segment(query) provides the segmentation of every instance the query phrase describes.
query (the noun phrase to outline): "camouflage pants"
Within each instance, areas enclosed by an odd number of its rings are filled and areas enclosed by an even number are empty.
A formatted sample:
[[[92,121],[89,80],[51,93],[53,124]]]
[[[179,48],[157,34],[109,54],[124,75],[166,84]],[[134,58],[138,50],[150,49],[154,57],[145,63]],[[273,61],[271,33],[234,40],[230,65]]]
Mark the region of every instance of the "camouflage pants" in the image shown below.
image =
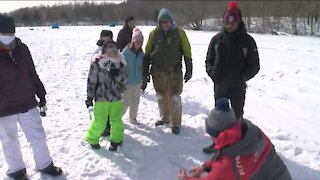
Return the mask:
[[[181,125],[182,107],[181,98],[180,96],[182,92],[183,86],[183,79],[182,72],[181,70],[169,71],[161,71],[153,70],[151,73],[155,90],[157,94],[158,99],[158,103],[160,114],[161,120],[168,123],[170,122],[171,127],[173,126],[180,127]]]

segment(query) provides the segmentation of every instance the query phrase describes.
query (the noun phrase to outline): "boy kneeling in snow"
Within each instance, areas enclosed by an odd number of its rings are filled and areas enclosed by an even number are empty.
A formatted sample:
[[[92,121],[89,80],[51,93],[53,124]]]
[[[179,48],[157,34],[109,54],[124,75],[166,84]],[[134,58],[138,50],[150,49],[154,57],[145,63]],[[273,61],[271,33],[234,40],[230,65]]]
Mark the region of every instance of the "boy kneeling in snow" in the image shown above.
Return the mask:
[[[191,170],[191,177],[187,176],[185,171],[180,170],[178,174],[178,179],[181,180],[218,180],[233,180],[238,179],[263,180],[267,179],[274,180],[291,180],[291,177],[287,168],[276,152],[273,145],[269,139],[258,127],[254,125],[248,120],[237,121],[233,110],[229,105],[229,100],[225,98],[222,98],[216,101],[216,106],[210,113],[205,122],[206,131],[212,138],[215,142],[215,147],[216,152],[212,159],[203,164],[203,165]],[[199,178],[203,171],[207,171],[208,175],[204,178]]]
[[[106,126],[108,116],[109,116],[111,125],[111,132],[110,137],[111,145],[109,148],[110,151],[116,151],[118,146],[122,144],[124,133],[124,126],[121,118],[123,109],[122,94],[124,85],[127,80],[125,69],[126,62],[123,57],[119,52],[114,41],[106,41],[103,46],[102,52],[93,56],[88,77],[87,86],[87,98],[86,102],[87,107],[93,106],[93,100],[95,100],[94,109],[94,118],[85,137],[86,141],[90,144],[93,149],[100,149],[99,139]]]
[[[22,156],[18,133],[18,128],[17,123],[19,123],[27,139],[30,143],[34,156],[36,167],[40,172],[54,176],[62,175],[62,170],[54,165],[47,145],[45,132],[43,128],[39,112],[36,106],[44,107],[46,103],[45,97],[46,93],[45,89],[35,69],[34,63],[28,48],[21,40],[15,37],[15,26],[13,18],[5,15],[0,14],[0,137],[4,155],[8,165],[7,175],[15,179],[19,179],[23,180],[28,179],[26,173],[26,168]],[[35,98],[35,94],[40,100],[39,104]]]

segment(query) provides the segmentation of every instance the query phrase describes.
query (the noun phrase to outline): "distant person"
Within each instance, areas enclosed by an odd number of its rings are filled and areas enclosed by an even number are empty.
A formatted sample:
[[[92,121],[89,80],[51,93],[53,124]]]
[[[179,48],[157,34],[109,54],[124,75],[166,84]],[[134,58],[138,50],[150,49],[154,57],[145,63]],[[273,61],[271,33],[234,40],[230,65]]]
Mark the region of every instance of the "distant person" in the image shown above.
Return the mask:
[[[46,141],[46,136],[37,106],[41,108],[46,105],[46,92],[44,86],[39,77],[36,71],[32,57],[28,48],[19,38],[15,37],[15,26],[13,17],[10,17],[6,15],[0,14],[0,100],[0,137],[4,154],[8,167],[7,175],[12,178],[24,180],[28,178],[26,174],[26,167],[22,156],[18,133],[18,129],[17,122],[20,126],[33,151],[34,159],[36,164],[36,168],[41,172],[53,176],[57,176],[63,173],[59,167],[54,166]],[[39,102],[35,99],[35,95],[39,98]]]
[[[129,122],[137,126],[139,123],[137,120],[137,114],[140,101],[140,92],[146,88],[146,82],[143,82],[143,67],[144,53],[141,47],[142,47],[144,38],[142,32],[136,27],[134,27],[131,43],[126,46],[122,52],[127,63],[126,67],[128,80],[127,79],[126,89],[124,92],[123,103],[124,101],[124,115],[129,107]]]
[[[123,56],[119,52],[114,41],[106,41],[103,46],[102,52],[93,56],[87,82],[87,99],[85,103],[87,107],[94,106],[94,118],[85,136],[86,141],[90,144],[93,149],[100,149],[99,139],[107,124],[107,118],[109,115],[111,127],[110,142],[111,144],[109,148],[110,151],[116,151],[119,145],[121,145],[124,137],[124,126],[121,118],[123,113],[122,90],[122,86],[126,83],[127,79],[125,71],[125,67],[126,63]]]
[[[132,36],[132,31],[135,26],[135,21],[134,17],[130,16],[131,17],[127,17],[125,21],[125,24],[121,30],[120,30],[118,34],[116,44],[117,42],[117,47],[119,48],[120,52],[131,42]]]
[[[229,99],[221,98],[217,100],[215,108],[210,112],[205,122],[205,128],[210,137],[215,143],[216,154],[202,165],[191,170],[189,177],[184,170],[180,170],[178,177],[179,180],[234,180],[238,179],[253,180],[291,180],[290,174],[286,166],[279,156],[276,152],[274,146],[266,135],[256,126],[249,121],[245,119],[238,121],[235,116],[233,109],[229,106]],[[200,176],[202,172],[209,172],[206,176],[200,179]]]
[[[237,120],[241,120],[243,116],[243,109],[245,102],[246,86],[247,88],[246,82],[252,78],[258,73],[260,68],[258,50],[255,40],[248,34],[247,34],[245,26],[241,16],[241,12],[236,1],[231,1],[225,11],[223,19],[223,30],[212,38],[208,48],[206,60],[206,71],[209,76],[214,82],[214,95],[215,101],[221,97],[225,97],[229,98],[234,109]],[[214,144],[207,147],[203,148],[203,152],[208,153],[214,153],[213,148]]]
[[[154,86],[158,99],[158,104],[160,112],[160,119],[154,124],[157,126],[170,123],[172,133],[176,135],[180,133],[182,110],[181,94],[183,89],[183,79],[187,82],[192,78],[192,66],[191,47],[187,36],[184,30],[176,26],[173,20],[173,17],[170,11],[166,9],[161,9],[158,16],[158,26],[150,32],[148,41],[145,48],[144,77],[146,81],[150,81],[150,74],[151,74]],[[182,74],[182,55],[184,59],[186,70],[184,78]],[[149,69],[151,64],[151,70]]]

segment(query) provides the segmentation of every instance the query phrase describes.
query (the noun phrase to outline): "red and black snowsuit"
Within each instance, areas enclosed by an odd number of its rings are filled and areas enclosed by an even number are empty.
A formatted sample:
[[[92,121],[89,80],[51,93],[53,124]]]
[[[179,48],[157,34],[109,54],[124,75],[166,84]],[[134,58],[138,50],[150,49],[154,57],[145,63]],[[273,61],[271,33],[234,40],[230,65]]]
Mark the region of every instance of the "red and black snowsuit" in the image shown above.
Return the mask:
[[[203,178],[186,178],[186,180],[259,180],[291,180],[291,177],[285,165],[276,152],[273,145],[265,134],[256,126],[246,119],[237,123],[233,126],[220,133],[215,143],[215,147],[218,151],[212,159],[207,161],[204,165],[206,170],[209,172],[207,176]]]
[[[214,93],[215,101],[220,98],[229,98],[237,119],[239,119],[243,114],[243,110],[245,98],[246,86],[246,82],[257,74],[260,68],[258,52],[255,40],[251,36],[247,34],[243,21],[241,21],[237,30],[232,33],[228,33],[225,29],[223,30],[212,38],[208,48],[206,60],[206,71],[209,76],[214,82]]]

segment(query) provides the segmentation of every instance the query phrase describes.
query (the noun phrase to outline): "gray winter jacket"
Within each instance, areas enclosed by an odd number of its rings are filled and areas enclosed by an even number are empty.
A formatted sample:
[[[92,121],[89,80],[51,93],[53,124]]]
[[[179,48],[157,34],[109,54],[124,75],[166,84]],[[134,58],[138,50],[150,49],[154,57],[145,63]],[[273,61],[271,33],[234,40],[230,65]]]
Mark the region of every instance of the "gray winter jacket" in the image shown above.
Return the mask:
[[[96,102],[99,101],[104,101],[111,102],[119,100],[123,99],[122,98],[122,93],[124,85],[127,81],[127,77],[125,69],[124,64],[120,63],[120,66],[114,65],[112,62],[105,58],[101,58],[96,61],[92,62],[90,68],[87,83],[87,96],[93,98]],[[110,66],[118,71],[117,75],[112,75],[112,73],[110,73]],[[122,54],[120,58],[123,58]]]

